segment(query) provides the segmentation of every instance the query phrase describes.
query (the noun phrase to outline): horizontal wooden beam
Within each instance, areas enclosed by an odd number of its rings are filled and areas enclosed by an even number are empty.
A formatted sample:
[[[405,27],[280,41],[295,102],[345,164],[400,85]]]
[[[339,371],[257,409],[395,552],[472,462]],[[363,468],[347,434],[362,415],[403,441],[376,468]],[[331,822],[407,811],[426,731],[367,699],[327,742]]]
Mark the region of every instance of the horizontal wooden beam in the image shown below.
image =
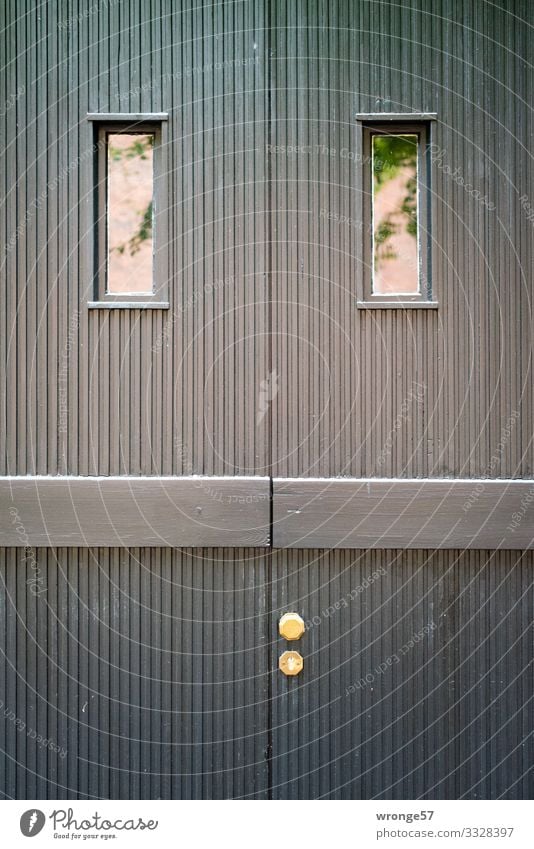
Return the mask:
[[[269,479],[263,477],[6,477],[0,478],[0,546],[170,546],[174,547],[207,546],[267,546],[269,541],[270,501]]]
[[[279,548],[339,548],[524,549],[534,547],[534,480],[418,479],[275,479],[273,483],[273,546]]]
[[[115,113],[87,113],[87,120],[101,122],[114,122],[137,123],[156,121],[168,121],[168,113],[125,113],[117,112]]]
[[[360,113],[356,114],[356,120],[363,122],[391,122],[400,123],[404,121],[436,121],[439,114],[432,112],[413,112],[409,113],[401,112],[394,113],[380,112],[373,112],[371,113]]]

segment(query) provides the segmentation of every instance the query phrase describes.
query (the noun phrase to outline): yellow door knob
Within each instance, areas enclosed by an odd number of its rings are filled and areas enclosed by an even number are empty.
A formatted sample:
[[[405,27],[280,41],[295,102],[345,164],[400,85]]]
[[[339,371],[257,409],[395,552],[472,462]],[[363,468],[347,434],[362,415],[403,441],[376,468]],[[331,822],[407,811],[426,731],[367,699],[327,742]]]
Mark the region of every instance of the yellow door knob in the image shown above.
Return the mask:
[[[299,674],[303,668],[303,658],[297,651],[286,651],[279,657],[279,668],[286,676],[293,676]]]
[[[282,637],[290,641],[299,639],[303,634],[305,630],[305,623],[299,614],[294,612],[288,612],[282,616],[279,622],[279,632]]]

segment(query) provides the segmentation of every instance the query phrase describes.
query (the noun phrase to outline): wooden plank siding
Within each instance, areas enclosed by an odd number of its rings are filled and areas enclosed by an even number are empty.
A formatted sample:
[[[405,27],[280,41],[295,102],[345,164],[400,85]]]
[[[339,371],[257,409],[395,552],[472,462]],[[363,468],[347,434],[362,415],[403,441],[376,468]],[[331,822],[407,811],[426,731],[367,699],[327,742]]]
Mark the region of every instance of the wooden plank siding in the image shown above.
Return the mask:
[[[528,38],[531,9],[525,2],[493,5],[436,0],[431,9],[416,2],[316,2],[275,0],[273,5],[272,116],[271,128],[272,162],[273,365],[279,376],[279,390],[273,402],[273,477],[534,478],[534,398],[532,301],[533,231],[519,197],[533,184],[530,142],[534,134],[533,111],[527,107],[534,82]],[[436,113],[432,123],[431,244],[433,293],[439,309],[356,309],[357,281],[362,272],[362,236],[370,222],[361,221],[361,145],[357,117],[363,113]]]
[[[272,539],[274,548],[326,548],[495,549],[499,548],[520,550],[534,547],[534,525],[529,511],[534,504],[534,481],[460,480],[406,480],[398,481],[379,479],[275,479],[273,483],[273,520]]]
[[[261,549],[82,548],[35,548],[31,557],[21,549],[0,549],[0,608],[4,613],[5,642],[0,657],[0,684],[3,705],[0,714],[0,794],[3,798],[78,799],[266,798],[268,785],[268,659],[265,554]],[[34,736],[18,731],[9,716],[13,712]],[[35,735],[51,741],[53,749],[39,743]]]
[[[272,546],[276,548],[404,548],[525,549],[534,546],[534,528],[530,512],[534,499],[534,481],[476,480],[305,479],[273,479],[256,477],[175,477],[113,476],[96,478],[64,476],[49,477],[19,476],[0,479],[0,544],[11,546],[106,546],[196,546],[221,545],[239,547],[245,545]]]
[[[269,560],[272,594],[271,635],[276,634],[279,615],[290,609],[300,613],[308,627],[298,647],[304,658],[304,673],[291,679],[277,673],[273,677],[273,750],[272,799],[530,799],[534,788],[532,772],[534,685],[532,605],[534,601],[534,552],[486,551],[275,550]],[[275,656],[286,647],[280,637],[275,644]]]

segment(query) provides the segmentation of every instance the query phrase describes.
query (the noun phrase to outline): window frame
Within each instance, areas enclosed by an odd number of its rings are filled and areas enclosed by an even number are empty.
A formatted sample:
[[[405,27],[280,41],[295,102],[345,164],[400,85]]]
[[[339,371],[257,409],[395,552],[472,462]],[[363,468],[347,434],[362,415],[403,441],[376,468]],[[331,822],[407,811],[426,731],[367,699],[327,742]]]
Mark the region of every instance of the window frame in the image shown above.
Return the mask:
[[[435,308],[439,305],[434,298],[431,264],[431,169],[430,152],[432,115],[385,115],[358,116],[361,133],[361,219],[362,223],[358,282],[357,305],[361,308]],[[375,293],[373,289],[374,267],[373,188],[372,150],[373,137],[378,135],[416,135],[418,139],[417,170],[418,246],[418,275],[419,291],[415,293]]]
[[[89,308],[148,308],[169,309],[169,286],[168,237],[169,219],[166,158],[167,143],[166,132],[167,115],[112,115],[92,114],[87,117],[93,121],[94,152],[94,249],[93,300],[88,303]],[[153,201],[154,209],[152,291],[115,293],[107,291],[109,269],[108,258],[108,176],[108,137],[112,134],[154,134],[153,161]]]

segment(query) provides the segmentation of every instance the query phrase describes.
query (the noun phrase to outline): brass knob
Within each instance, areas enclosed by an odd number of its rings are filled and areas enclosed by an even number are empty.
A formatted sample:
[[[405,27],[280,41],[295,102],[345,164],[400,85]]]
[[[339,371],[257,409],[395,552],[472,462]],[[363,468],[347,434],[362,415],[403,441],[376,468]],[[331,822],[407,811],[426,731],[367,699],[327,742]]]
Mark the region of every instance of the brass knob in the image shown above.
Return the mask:
[[[279,622],[279,632],[282,637],[289,641],[300,639],[305,630],[305,623],[299,614],[294,612],[288,612],[282,616]]]
[[[293,676],[299,674],[303,668],[303,658],[297,651],[286,651],[279,657],[279,668],[286,676]]]

